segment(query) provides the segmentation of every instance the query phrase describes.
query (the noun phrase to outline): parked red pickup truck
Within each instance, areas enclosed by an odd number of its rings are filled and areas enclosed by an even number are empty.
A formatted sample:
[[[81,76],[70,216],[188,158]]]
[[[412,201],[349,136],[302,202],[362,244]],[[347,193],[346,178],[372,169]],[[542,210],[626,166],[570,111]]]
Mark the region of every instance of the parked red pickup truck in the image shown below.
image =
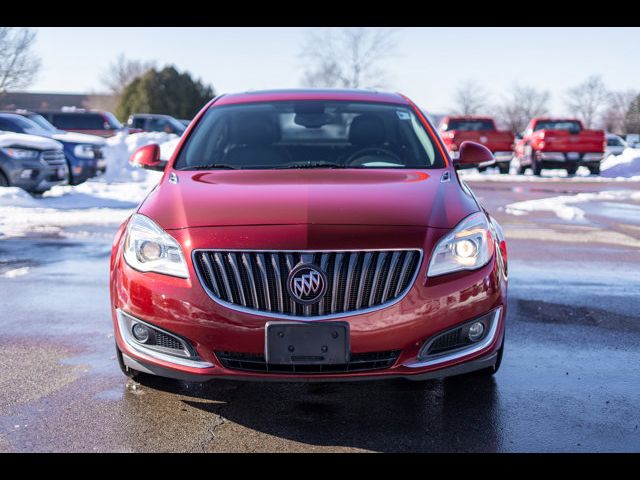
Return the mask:
[[[510,162],[513,156],[514,136],[512,132],[506,131],[499,131],[496,127],[494,120],[490,117],[468,116],[446,116],[440,121],[439,130],[442,138],[453,158],[457,157],[460,145],[464,141],[473,141],[483,144],[493,152],[498,167],[501,173],[508,173]]]
[[[516,156],[519,160],[518,173],[522,175],[529,166],[535,175],[540,175],[543,168],[556,168],[565,169],[568,174],[575,174],[580,165],[587,166],[592,174],[600,174],[600,163],[604,156],[606,141],[605,132],[601,130],[595,130],[585,129],[581,121],[570,118],[533,118],[523,133],[523,138],[516,144]]]

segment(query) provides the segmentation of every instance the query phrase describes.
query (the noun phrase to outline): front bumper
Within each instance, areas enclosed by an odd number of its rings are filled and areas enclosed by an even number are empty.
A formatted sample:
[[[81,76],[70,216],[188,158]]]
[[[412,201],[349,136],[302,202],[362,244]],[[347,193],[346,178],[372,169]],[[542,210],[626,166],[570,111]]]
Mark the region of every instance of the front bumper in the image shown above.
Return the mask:
[[[111,289],[112,309],[116,341],[126,364],[134,369],[169,377],[201,381],[217,378],[253,379],[287,381],[325,381],[371,379],[402,377],[412,379],[434,378],[491,366],[502,341],[506,315],[506,275],[499,247],[488,264],[477,270],[457,273],[427,279],[428,254],[423,259],[413,286],[399,302],[376,311],[345,316],[339,320],[349,322],[351,354],[399,350],[400,354],[392,365],[383,369],[334,373],[291,373],[259,372],[226,368],[214,353],[222,351],[264,354],[265,324],[273,318],[256,313],[242,312],[228,308],[213,301],[205,291],[189,260],[190,278],[183,279],[152,273],[142,273],[130,268],[122,258],[119,245],[117,241],[112,258]],[[421,361],[416,358],[422,345],[437,334],[494,310],[498,311],[493,330],[480,347],[458,352],[451,356],[443,355],[435,361]],[[128,341],[120,326],[119,310],[188,341],[198,356],[190,359],[160,356],[140,348]],[[394,226],[393,240],[397,247],[416,248],[415,234]],[[190,237],[193,250],[211,244],[213,229],[195,229],[197,234]],[[428,253],[444,232],[429,228],[426,234],[422,232],[419,247]],[[266,250],[270,245],[263,245],[271,232],[288,228],[282,227],[254,227],[248,236],[258,238]],[[296,231],[303,227],[291,227],[288,242],[295,243]],[[223,232],[229,239],[235,236],[234,228],[230,227]],[[359,250],[364,246],[356,243],[345,247]],[[248,235],[247,229],[237,228],[239,234]],[[177,237],[187,232],[170,232]],[[309,245],[309,249],[322,247],[318,245]],[[363,240],[370,243],[372,235]],[[323,320],[306,320],[317,323]],[[300,248],[296,243],[291,248]]]

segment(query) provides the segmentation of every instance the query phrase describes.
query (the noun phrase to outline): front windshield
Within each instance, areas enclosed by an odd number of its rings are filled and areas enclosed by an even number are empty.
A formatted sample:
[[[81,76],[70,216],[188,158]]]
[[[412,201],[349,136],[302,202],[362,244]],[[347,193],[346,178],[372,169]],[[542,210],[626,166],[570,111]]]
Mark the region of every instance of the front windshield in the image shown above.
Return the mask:
[[[408,106],[338,101],[318,101],[314,100],[243,104],[215,107],[208,110],[182,148],[174,166],[177,170],[231,168],[238,169],[319,168],[443,168],[444,162],[435,143],[413,111]]]
[[[54,133],[58,131],[56,127],[46,120],[42,115],[36,114],[31,114],[27,116],[28,119],[37,124],[42,128],[47,131]]]
[[[22,133],[36,135],[42,135],[46,136],[50,133],[45,130],[39,125],[29,119],[17,114],[8,114],[0,116],[1,125],[3,125],[2,129],[12,131],[18,133]]]

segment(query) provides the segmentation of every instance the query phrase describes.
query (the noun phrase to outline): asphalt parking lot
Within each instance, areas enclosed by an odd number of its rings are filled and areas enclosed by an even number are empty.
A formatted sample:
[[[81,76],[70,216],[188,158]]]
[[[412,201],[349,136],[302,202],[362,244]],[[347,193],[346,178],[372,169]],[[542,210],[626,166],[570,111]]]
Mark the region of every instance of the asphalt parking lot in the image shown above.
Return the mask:
[[[579,452],[640,451],[640,318],[640,215],[640,200],[624,197],[580,203],[581,218],[544,209],[509,211],[506,206],[520,201],[607,191],[639,191],[640,182],[572,182],[556,179],[547,182],[469,181],[477,197],[502,224],[509,242],[510,292],[505,355],[501,370],[493,379],[462,377],[419,383],[399,381],[317,384],[215,382],[200,384],[153,379],[139,385],[123,377],[115,361],[108,297],[108,264],[113,228],[94,227],[91,236],[32,235],[0,241],[0,291],[3,315],[0,321],[0,451],[91,452],[187,451],[191,452],[390,451],[450,452]],[[12,274],[28,267],[27,274]]]

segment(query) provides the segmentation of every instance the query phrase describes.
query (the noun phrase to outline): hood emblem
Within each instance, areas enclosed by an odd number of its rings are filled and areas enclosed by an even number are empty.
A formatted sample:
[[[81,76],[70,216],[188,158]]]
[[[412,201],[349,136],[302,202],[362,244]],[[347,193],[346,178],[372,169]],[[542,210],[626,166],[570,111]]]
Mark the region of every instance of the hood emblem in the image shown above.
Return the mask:
[[[288,292],[296,302],[306,305],[312,304],[318,302],[325,293],[327,284],[326,274],[314,265],[310,264],[300,264],[293,269],[289,275],[287,284]]]

